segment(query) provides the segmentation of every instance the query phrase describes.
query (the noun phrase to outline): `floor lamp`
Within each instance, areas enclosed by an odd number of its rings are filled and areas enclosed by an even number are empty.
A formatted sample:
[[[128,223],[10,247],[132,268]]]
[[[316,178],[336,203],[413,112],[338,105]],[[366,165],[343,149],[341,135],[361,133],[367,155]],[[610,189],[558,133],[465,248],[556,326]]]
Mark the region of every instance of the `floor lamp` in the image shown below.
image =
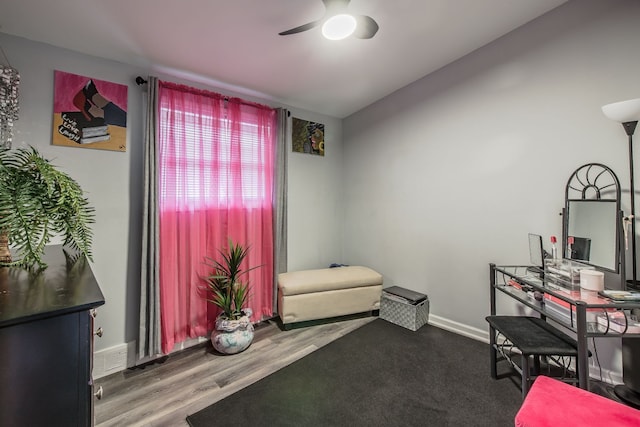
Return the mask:
[[[631,249],[632,279],[625,282],[627,289],[639,290],[639,284],[637,278],[636,241],[635,223],[636,225],[633,155],[633,135],[640,117],[640,98],[610,104],[603,106],[602,110],[606,117],[622,124],[628,137],[629,149],[631,228]],[[617,385],[614,389],[615,394],[624,401],[635,407],[640,407],[640,366],[633,366],[634,362],[640,363],[640,338],[622,338],[623,376],[624,385]],[[620,274],[626,275],[625,271]]]

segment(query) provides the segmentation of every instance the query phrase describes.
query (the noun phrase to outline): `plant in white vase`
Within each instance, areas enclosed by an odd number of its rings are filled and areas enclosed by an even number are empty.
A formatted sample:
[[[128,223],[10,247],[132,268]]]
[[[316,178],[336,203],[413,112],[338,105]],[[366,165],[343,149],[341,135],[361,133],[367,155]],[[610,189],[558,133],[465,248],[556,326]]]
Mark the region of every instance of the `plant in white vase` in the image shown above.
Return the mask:
[[[260,266],[253,267],[243,270],[242,264],[248,254],[249,248],[229,240],[227,251],[219,251],[221,261],[206,257],[206,264],[211,267],[211,274],[206,277],[208,296],[207,300],[222,310],[216,321],[215,328],[212,333],[211,340],[215,350],[225,354],[234,354],[246,350],[253,340],[253,326],[250,320],[252,310],[244,306],[249,295],[250,283],[241,281],[241,277]]]

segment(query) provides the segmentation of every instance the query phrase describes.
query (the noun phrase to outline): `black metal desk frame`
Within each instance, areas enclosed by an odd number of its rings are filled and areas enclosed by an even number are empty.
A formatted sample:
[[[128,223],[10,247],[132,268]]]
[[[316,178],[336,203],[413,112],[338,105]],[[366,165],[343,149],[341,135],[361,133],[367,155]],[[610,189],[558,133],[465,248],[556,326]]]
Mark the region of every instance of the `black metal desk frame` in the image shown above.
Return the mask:
[[[541,279],[538,274],[529,270],[528,266],[497,266],[491,262],[490,267],[490,299],[492,316],[497,314],[496,291],[499,291],[511,298],[539,313],[542,319],[550,319],[576,334],[576,339],[578,347],[577,366],[577,372],[579,380],[579,388],[589,390],[589,360],[588,337],[640,337],[640,334],[635,333],[617,332],[611,329],[602,330],[597,328],[596,324],[587,321],[587,310],[618,310],[640,309],[640,302],[620,302],[602,298],[597,304],[585,302],[580,299],[580,291],[572,291],[566,290],[546,280]],[[568,304],[569,322],[545,308],[546,295],[554,297]],[[512,279],[544,295],[541,301],[536,300],[525,291],[509,285],[508,279]],[[490,326],[490,344],[494,349],[495,343],[495,331]]]

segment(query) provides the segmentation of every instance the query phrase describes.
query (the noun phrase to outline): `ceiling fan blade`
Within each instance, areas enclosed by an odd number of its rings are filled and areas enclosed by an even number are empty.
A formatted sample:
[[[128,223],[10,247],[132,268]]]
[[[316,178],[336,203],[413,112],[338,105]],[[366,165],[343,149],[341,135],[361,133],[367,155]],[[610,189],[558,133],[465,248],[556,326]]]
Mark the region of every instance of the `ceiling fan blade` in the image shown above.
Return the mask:
[[[357,26],[353,36],[354,37],[362,39],[369,39],[373,37],[378,31],[379,27],[376,21],[372,18],[368,16],[361,15],[355,17],[357,22]]]
[[[307,31],[317,26],[321,21],[322,20],[316,20],[318,21],[313,21],[303,25],[278,33],[282,36],[294,34],[302,32]]]
[[[342,10],[346,9],[350,2],[350,0],[322,0],[322,1],[325,6],[326,10],[330,13],[334,13],[340,10]]]

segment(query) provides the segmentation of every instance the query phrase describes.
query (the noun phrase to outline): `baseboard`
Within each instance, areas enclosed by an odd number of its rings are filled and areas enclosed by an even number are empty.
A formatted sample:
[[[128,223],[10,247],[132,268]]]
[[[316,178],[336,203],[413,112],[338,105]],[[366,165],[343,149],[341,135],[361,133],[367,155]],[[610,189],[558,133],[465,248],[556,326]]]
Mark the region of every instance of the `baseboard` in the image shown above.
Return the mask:
[[[133,359],[135,356],[135,342],[129,342],[131,343],[122,344],[94,352],[93,368],[92,375],[94,379],[97,379],[121,371],[125,370],[128,366],[132,366],[134,362]]]
[[[591,379],[598,380],[611,385],[623,384],[623,379],[622,372],[619,372],[607,369],[602,369],[602,372],[595,362],[596,361],[591,360],[589,368],[589,375]]]
[[[429,324],[469,338],[477,340],[489,344],[489,334],[488,330],[483,330],[450,320],[436,315],[430,314],[429,317]]]

